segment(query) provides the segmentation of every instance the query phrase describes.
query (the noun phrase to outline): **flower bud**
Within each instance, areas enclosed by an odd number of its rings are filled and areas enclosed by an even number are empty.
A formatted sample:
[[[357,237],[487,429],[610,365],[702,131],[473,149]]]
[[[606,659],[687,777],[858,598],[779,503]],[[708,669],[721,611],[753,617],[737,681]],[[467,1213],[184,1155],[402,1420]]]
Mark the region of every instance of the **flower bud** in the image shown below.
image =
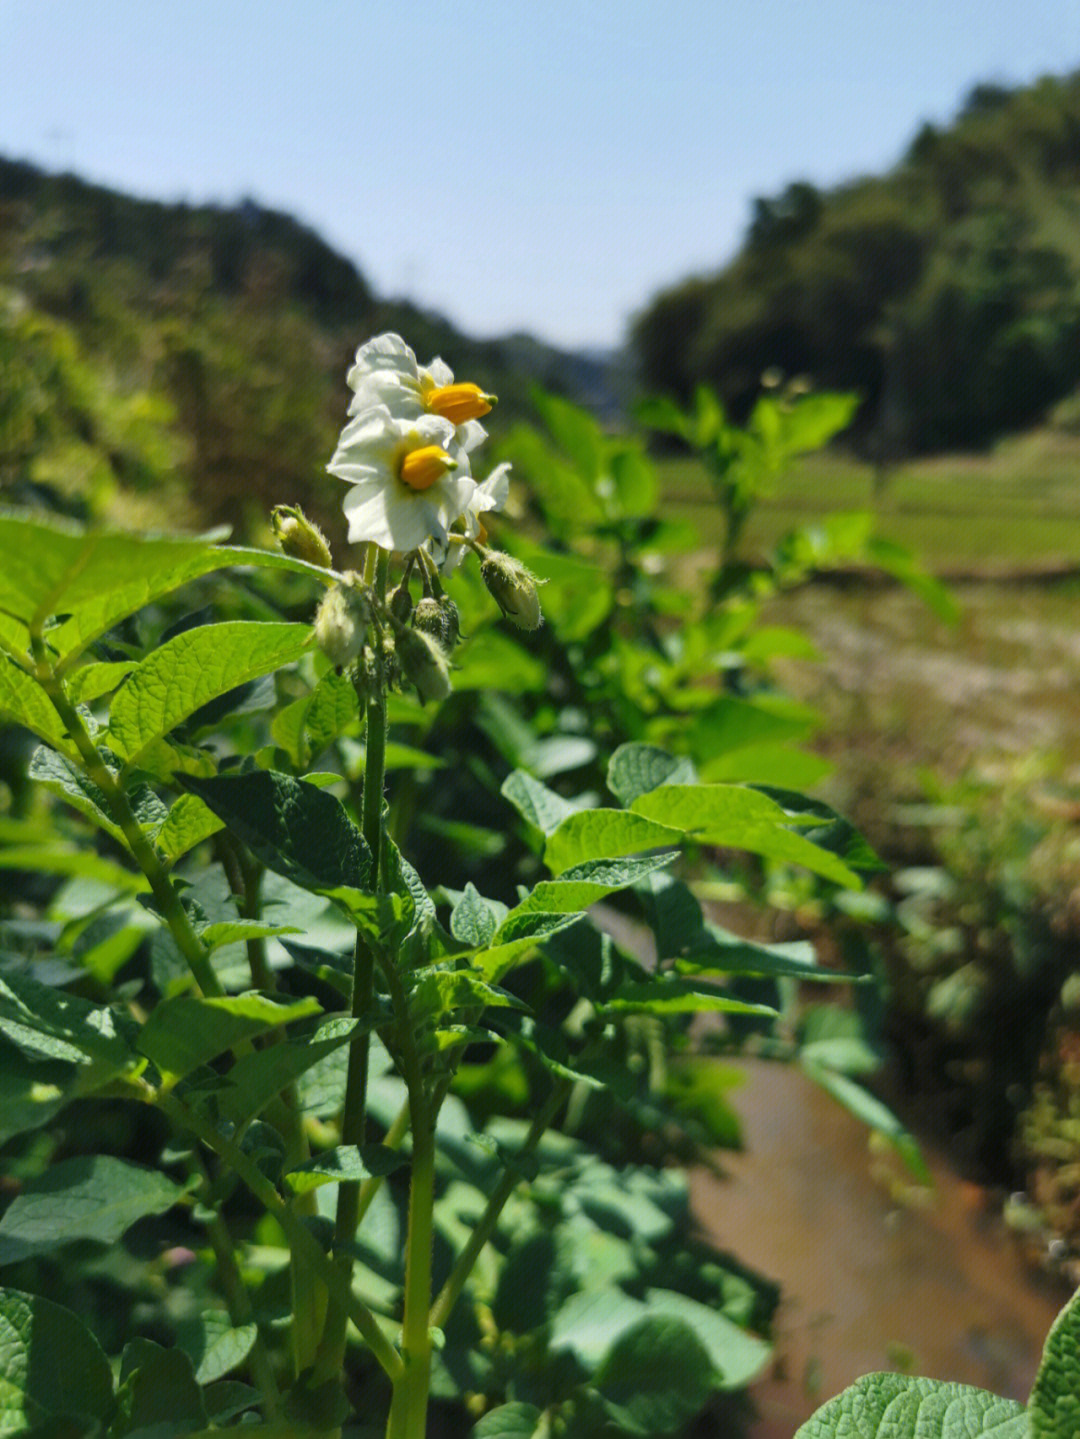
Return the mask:
[[[520,562],[503,552],[487,551],[481,565],[481,575],[486,586],[505,617],[518,628],[530,631],[539,627],[542,622],[536,577]]]
[[[401,582],[388,596],[388,609],[394,620],[404,624],[408,622],[413,612],[413,601],[407,582]]]
[[[443,594],[438,602],[442,612],[446,638],[444,644],[447,651],[451,652],[458,642],[460,637],[460,617],[457,605],[448,595]]]
[[[448,619],[439,601],[431,597],[425,597],[418,602],[412,616],[412,624],[414,628],[433,639],[448,653],[453,644],[451,639]]]
[[[332,568],[332,557],[328,542],[319,528],[306,517],[299,506],[277,506],[272,510],[271,517],[274,534],[280,548],[285,554],[325,568]]]
[[[449,668],[446,657],[439,643],[423,632],[403,627],[396,635],[396,654],[405,678],[413,684],[422,703],[432,700],[437,702],[446,698],[451,692]]]
[[[326,593],[318,608],[314,626],[316,641],[319,647],[339,670],[353,661],[360,653],[370,616],[370,606],[365,594],[347,585],[334,584]]]

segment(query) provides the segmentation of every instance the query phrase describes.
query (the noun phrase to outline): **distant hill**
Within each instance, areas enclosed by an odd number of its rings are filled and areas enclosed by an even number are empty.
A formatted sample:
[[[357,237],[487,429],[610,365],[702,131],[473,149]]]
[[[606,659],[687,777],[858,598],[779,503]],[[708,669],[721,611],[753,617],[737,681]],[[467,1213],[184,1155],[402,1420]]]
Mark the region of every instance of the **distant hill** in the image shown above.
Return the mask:
[[[1000,433],[1028,426],[1080,383],[1080,79],[1079,73],[1015,89],[983,84],[972,90],[953,124],[940,129],[925,124],[893,170],[824,191],[796,182],[774,198],[758,199],[741,249],[731,264],[714,274],[688,279],[658,295],[637,319],[632,340],[644,385],[685,398],[699,381],[717,388],[737,415],[746,411],[766,369],[809,375],[820,386],[856,389],[865,397],[857,429],[864,448],[884,459],[915,451],[984,445]]]
[[[500,395],[500,420],[531,415],[529,390],[535,382],[611,415],[619,404],[611,356],[570,354],[521,335],[479,342],[462,334],[440,315],[376,296],[357,268],[296,219],[248,201],[233,207],[147,201],[17,161],[0,159],[0,500],[47,498],[72,508],[125,512],[145,521],[162,510],[249,531],[273,503],[297,501],[334,522],[338,496],[322,471],[343,421],[348,395],[343,378],[357,343],[386,329],[399,330],[423,360],[439,354],[458,372]]]

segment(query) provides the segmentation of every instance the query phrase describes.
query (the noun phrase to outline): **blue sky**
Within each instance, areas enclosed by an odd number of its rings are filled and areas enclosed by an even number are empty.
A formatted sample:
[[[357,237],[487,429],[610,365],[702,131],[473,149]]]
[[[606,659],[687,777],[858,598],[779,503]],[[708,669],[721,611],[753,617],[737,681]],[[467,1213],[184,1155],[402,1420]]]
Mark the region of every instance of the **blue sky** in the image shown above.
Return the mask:
[[[555,344],[617,344],[631,316],[659,289],[691,273],[714,270],[736,249],[755,195],[775,193],[796,178],[826,185],[893,164],[923,120],[946,121],[978,80],[1019,83],[1080,68],[1080,2],[1074,0],[663,0],[429,0],[422,4],[393,0],[214,0],[0,0],[0,151],[150,197],[231,202],[246,195],[296,214],[356,262],[380,294],[410,294],[478,336],[525,328]]]

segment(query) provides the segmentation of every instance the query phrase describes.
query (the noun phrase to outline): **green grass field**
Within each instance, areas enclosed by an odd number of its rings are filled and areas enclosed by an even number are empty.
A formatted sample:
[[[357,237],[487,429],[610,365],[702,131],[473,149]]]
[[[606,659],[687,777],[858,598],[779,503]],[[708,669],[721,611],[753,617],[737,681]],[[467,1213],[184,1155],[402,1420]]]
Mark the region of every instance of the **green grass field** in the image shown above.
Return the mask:
[[[995,573],[1014,568],[1039,568],[1080,562],[1080,438],[1044,429],[1004,442],[987,455],[946,455],[911,461],[897,467],[888,477],[881,497],[875,498],[873,467],[842,454],[814,454],[797,463],[752,515],[745,542],[750,552],[767,549],[791,529],[828,512],[873,509],[879,514],[879,533],[912,549],[927,567],[939,572],[957,568]],[[707,545],[717,538],[720,520],[704,476],[694,460],[678,458],[660,461],[666,499],[678,516],[693,521]]]

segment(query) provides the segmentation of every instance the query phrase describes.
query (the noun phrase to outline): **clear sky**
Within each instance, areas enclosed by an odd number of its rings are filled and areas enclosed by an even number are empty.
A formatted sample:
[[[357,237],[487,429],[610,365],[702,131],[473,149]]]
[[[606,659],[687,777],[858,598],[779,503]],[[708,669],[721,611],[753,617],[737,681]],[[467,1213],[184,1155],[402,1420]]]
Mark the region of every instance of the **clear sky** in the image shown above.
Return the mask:
[[[923,120],[945,121],[978,81],[1020,82],[1080,68],[1080,0],[550,0],[305,0],[0,0],[0,152],[158,199],[232,202],[246,196],[297,215],[355,261],[379,294],[411,296],[480,337],[524,328],[556,344],[617,344],[630,318],[657,290],[692,273],[714,270],[736,250],[755,195],[774,194],[795,178],[826,185],[893,164]]]

